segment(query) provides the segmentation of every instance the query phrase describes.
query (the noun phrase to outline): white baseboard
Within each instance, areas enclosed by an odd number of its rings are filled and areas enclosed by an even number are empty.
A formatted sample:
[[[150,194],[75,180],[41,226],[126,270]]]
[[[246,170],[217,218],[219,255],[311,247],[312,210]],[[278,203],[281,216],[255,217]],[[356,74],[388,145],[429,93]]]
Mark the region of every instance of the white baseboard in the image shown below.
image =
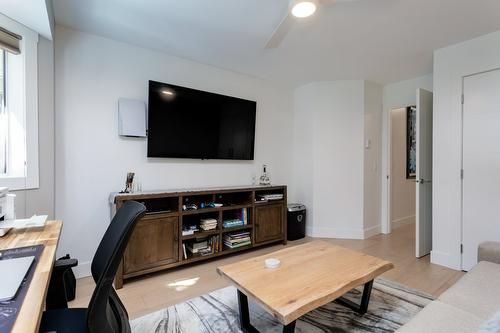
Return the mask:
[[[91,276],[91,262],[79,262],[78,266],[74,267],[73,270],[74,273],[76,278],[81,278]]]
[[[396,228],[406,225],[414,223],[415,221],[416,216],[414,215],[410,215],[412,216],[407,216],[402,218],[393,220],[391,223],[391,225],[393,229]]]
[[[343,228],[314,227],[306,226],[306,231],[307,235],[311,237],[324,238],[352,239],[365,239],[373,236],[380,233],[380,225],[376,226],[365,229]]]
[[[372,237],[381,233],[381,225],[378,225],[373,227],[367,228],[364,229],[364,239],[366,239]]]
[[[432,250],[430,259],[431,263],[457,270],[461,270],[461,260],[455,256],[451,255],[448,253]]]

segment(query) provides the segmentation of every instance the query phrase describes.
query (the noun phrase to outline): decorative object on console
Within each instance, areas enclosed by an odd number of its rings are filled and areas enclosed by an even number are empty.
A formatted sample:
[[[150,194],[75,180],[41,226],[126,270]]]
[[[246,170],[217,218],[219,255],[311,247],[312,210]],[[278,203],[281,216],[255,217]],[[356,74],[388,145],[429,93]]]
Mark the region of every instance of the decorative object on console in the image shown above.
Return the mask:
[[[182,236],[186,236],[193,235],[194,233],[199,231],[198,227],[195,225],[188,226],[184,225],[183,228],[182,232]]]
[[[221,203],[217,203],[213,202],[203,203],[204,202],[200,203],[200,207],[201,209],[210,208],[218,208],[223,206],[223,204]]]
[[[196,210],[198,209],[197,205],[195,204],[186,204],[182,206],[183,211]]]
[[[270,177],[268,176],[267,169],[267,165],[264,164],[262,167],[262,174],[259,180],[259,184],[262,185],[271,185]]]
[[[119,193],[132,193],[133,191],[133,184],[135,173],[131,172],[129,172],[127,173],[126,182],[126,186],[124,190]]]

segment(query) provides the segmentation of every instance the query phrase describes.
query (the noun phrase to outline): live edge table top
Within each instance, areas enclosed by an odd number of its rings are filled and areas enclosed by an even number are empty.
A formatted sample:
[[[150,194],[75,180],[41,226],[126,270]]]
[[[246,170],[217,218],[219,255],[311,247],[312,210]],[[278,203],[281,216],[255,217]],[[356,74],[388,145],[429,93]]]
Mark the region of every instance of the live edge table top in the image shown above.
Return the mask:
[[[309,312],[338,298],[349,291],[370,281],[394,267],[392,263],[378,258],[360,253],[322,241],[314,241],[300,245],[286,248],[266,255],[223,266],[217,268],[218,273],[227,278],[243,293],[255,300],[283,324],[287,325]],[[280,260],[280,267],[273,269],[265,268],[264,260],[270,258],[276,258]]]

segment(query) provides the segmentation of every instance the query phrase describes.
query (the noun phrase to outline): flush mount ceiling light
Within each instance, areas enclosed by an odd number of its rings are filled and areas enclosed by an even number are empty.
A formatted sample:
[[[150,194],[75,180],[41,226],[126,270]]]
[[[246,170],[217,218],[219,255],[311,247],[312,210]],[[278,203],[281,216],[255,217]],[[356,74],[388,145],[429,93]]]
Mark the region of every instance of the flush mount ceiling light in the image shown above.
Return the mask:
[[[303,0],[299,1],[295,1],[292,3],[292,7],[291,11],[292,15],[298,18],[303,18],[308,17],[314,14],[317,8],[317,5],[316,1],[308,0]]]
[[[289,8],[284,14],[280,24],[276,28],[265,46],[266,49],[271,49],[279,46],[297,20],[303,18],[308,17],[314,14],[316,10],[329,5],[336,5],[337,3],[348,2],[354,2],[360,0],[289,0]]]

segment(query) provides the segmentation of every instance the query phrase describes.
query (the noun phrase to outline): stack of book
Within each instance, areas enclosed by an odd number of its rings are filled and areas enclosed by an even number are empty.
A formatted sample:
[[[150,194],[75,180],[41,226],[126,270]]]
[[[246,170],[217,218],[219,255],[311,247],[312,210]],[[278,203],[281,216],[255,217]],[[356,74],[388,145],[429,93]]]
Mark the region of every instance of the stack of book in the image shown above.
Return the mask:
[[[201,219],[200,222],[200,228],[205,231],[212,230],[217,228],[217,220],[212,218],[207,218],[205,219]]]
[[[211,254],[211,247],[208,243],[208,240],[204,240],[200,241],[196,241],[187,245],[187,250],[193,254],[198,254],[203,255],[210,251]]]
[[[244,221],[243,221],[239,219],[227,219],[229,220],[224,220],[223,225],[224,228],[230,228],[242,226],[244,225]]]
[[[224,243],[228,248],[232,249],[246,246],[251,245],[251,243],[250,232],[243,232],[239,233],[229,234],[224,235],[224,240],[223,238]]]
[[[207,239],[196,239],[196,241],[188,243],[183,243],[183,251],[184,259],[188,259],[188,257],[203,256],[211,255],[220,251],[219,235],[215,235]]]
[[[271,194],[257,195],[255,199],[255,200],[257,203],[261,202],[265,202],[278,200],[282,200],[284,196],[285,195],[277,193],[275,194]]]

